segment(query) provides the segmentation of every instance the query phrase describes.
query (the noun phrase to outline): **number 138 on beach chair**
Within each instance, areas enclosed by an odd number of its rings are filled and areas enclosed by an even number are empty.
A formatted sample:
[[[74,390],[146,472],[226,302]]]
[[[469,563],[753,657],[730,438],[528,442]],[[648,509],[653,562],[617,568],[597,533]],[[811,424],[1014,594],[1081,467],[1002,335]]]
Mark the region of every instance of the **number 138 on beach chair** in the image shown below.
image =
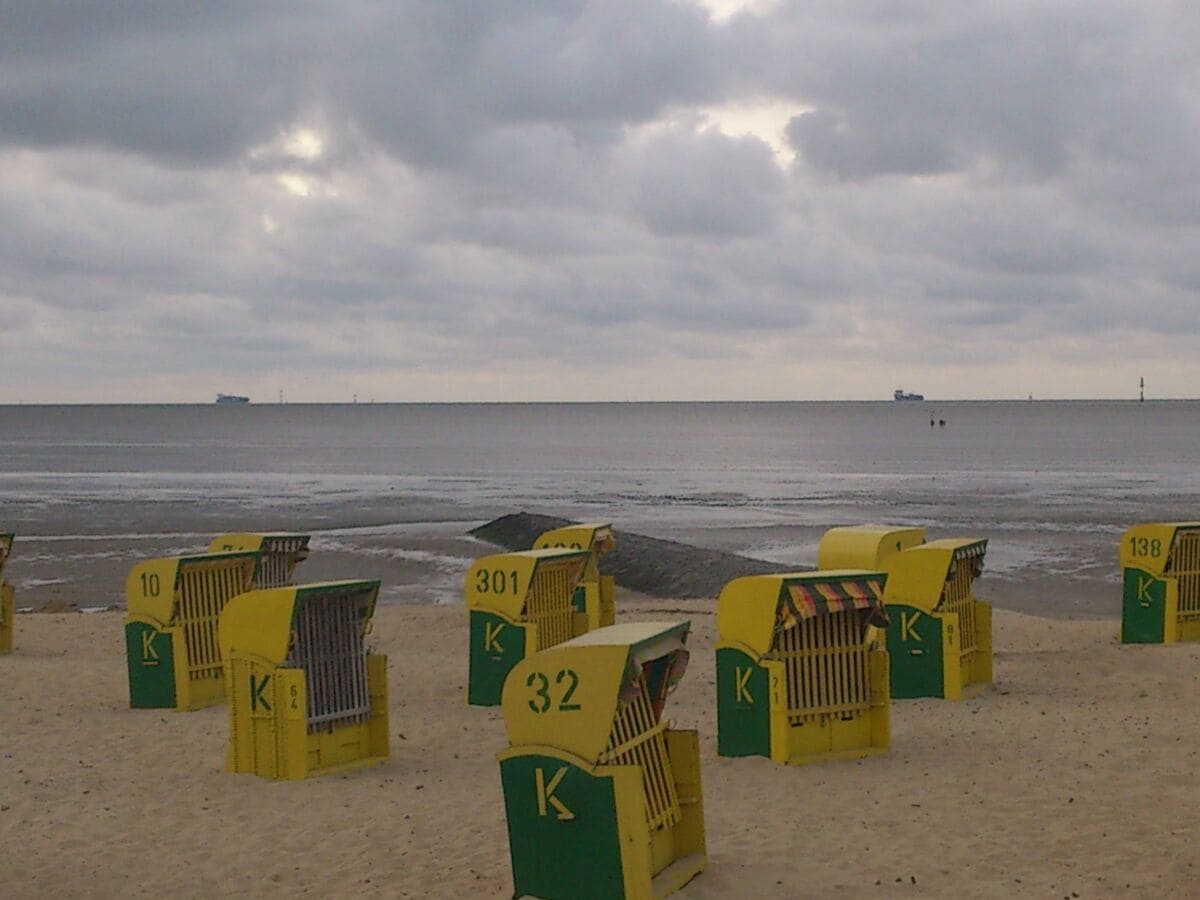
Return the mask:
[[[465,598],[469,616],[469,657],[468,704],[494,706],[499,704],[505,679],[512,667],[527,655],[563,642],[586,630],[586,617],[576,614],[571,602],[591,554],[582,549],[542,549],[487,556],[476,561],[468,571],[465,582]]]
[[[1128,529],[1121,538],[1120,556],[1123,578],[1123,597],[1121,639],[1123,643],[1167,643],[1181,641],[1200,641],[1200,523],[1155,523],[1137,525]]]
[[[703,807],[696,731],[670,730],[662,714],[667,696],[686,669],[689,622],[610,625],[528,657],[515,665],[504,686],[502,705],[510,748],[498,754],[512,860],[514,895],[544,898],[618,898],[648,900],[675,892],[704,868],[706,860]]]

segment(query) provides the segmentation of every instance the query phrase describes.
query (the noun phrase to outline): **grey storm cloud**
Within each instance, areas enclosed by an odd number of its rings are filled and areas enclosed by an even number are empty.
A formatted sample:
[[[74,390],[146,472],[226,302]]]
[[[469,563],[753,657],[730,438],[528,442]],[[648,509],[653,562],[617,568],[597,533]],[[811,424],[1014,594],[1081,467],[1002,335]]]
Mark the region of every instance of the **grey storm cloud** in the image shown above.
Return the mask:
[[[649,363],[680,374],[667,392],[685,392],[691,372],[782,342],[814,360],[869,359],[881,367],[912,364],[912,345],[927,347],[923,365],[968,365],[991,339],[999,356],[1025,344],[1078,360],[1131,334],[1195,356],[1200,154],[1200,12],[1184,2],[938,3],[766,2],[721,18],[686,0],[407,2],[0,2],[0,303],[8,314],[0,340],[0,377],[46,384],[47,398],[82,396],[80,385],[153,374],[238,371],[252,378],[304,367],[327,373],[504,372],[515,366],[586,366],[600,374]],[[752,129],[736,110],[773,109]]]

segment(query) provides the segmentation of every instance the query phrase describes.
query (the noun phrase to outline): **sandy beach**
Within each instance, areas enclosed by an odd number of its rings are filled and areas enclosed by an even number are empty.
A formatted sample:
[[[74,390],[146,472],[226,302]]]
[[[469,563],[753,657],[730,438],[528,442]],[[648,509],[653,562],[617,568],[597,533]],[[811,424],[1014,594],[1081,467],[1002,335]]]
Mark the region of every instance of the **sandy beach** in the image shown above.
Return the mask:
[[[1116,620],[1055,620],[999,610],[995,618],[995,687],[968,702],[894,701],[891,752],[862,761],[780,768],[763,759],[721,759],[716,754],[712,601],[659,601],[618,591],[619,614],[626,619],[690,618],[692,665],[666,708],[675,725],[700,731],[709,864],[681,895],[690,898],[872,896],[1185,896],[1193,893],[1200,859],[1198,753],[1200,646],[1120,646]],[[120,612],[21,614],[15,654],[0,659],[0,893],[14,897],[152,895],[507,897],[512,885],[496,754],[507,743],[500,712],[465,705],[466,631],[462,606],[380,605],[372,640],[389,658],[392,753],[388,763],[338,776],[284,784],[223,773],[228,727],[225,707],[190,713],[129,710]]]

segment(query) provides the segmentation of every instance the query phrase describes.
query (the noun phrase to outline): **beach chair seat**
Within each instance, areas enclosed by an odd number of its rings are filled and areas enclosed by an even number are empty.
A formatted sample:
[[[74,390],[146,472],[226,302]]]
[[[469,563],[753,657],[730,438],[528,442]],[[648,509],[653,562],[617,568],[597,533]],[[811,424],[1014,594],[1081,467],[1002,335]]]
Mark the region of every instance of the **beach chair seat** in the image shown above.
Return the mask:
[[[134,566],[126,580],[127,614],[124,621],[131,707],[195,710],[222,702],[225,696],[222,663],[218,641],[218,618],[224,606],[235,596],[250,589],[259,554],[243,551],[146,560]]]
[[[548,898],[619,897],[635,900],[661,897],[678,890],[706,866],[706,849],[697,732],[672,730],[663,715],[667,697],[686,669],[689,622],[631,623],[604,627],[524,658],[515,665],[504,684],[502,707],[510,746],[499,754],[515,895]]]
[[[1200,641],[1200,523],[1141,523],[1126,530],[1122,537],[1119,551],[1123,587],[1121,639],[1123,643],[1161,643]]]
[[[347,580],[248,591],[232,599],[220,615],[219,636],[229,703],[230,736],[226,770],[280,780],[301,779],[385,761],[389,756],[386,656],[369,652],[366,643],[380,587],[378,580]]]
[[[886,750],[889,742],[888,656],[876,635],[888,623],[881,597],[886,576],[880,572],[857,570],[821,571],[748,576],[727,583],[717,601],[717,660],[718,754],[731,757],[760,755],[782,764],[799,764],[834,758],[858,758]]]
[[[469,658],[468,703],[472,705],[499,706],[505,678],[514,665],[528,654],[559,644],[586,630],[587,617],[576,613],[572,601],[591,555],[589,550],[554,548],[490,555],[476,560],[467,573],[464,590],[469,619]]]
[[[885,639],[890,658],[890,691],[893,699],[933,697],[954,700],[970,697],[993,682],[992,607],[974,595],[974,583],[983,570],[988,541],[974,538],[925,541],[925,529],[866,525],[833,528],[826,532],[818,547],[818,568],[849,564],[875,568],[887,574],[883,598],[890,619]]]
[[[599,563],[602,558],[616,548],[616,541],[610,523],[581,523],[547,531],[534,541],[533,549],[551,548],[585,550],[591,555],[572,600],[575,613],[586,618],[586,622],[577,624],[573,632],[579,634],[615,623],[614,578],[600,573]]]
[[[305,534],[276,532],[272,533],[230,533],[217,536],[210,543],[209,552],[254,551],[259,553],[259,562],[254,577],[254,587],[259,588],[278,587],[292,584],[296,567],[308,557],[310,536]]]
[[[2,578],[4,566],[11,552],[14,537],[13,533],[0,533],[0,654],[10,653],[13,649],[15,626],[15,593],[13,587]]]

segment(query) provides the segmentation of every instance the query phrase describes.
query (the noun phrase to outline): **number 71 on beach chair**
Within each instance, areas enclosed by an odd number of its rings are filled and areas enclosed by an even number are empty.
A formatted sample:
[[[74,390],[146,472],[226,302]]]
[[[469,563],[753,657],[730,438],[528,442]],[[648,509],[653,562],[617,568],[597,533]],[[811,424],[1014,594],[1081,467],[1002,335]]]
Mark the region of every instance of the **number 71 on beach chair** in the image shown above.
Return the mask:
[[[258,588],[278,587],[292,584],[296,567],[307,558],[310,536],[305,534],[273,532],[269,533],[230,533],[217,536],[210,542],[209,552],[251,551],[259,553],[259,561],[254,577],[254,586]]]

